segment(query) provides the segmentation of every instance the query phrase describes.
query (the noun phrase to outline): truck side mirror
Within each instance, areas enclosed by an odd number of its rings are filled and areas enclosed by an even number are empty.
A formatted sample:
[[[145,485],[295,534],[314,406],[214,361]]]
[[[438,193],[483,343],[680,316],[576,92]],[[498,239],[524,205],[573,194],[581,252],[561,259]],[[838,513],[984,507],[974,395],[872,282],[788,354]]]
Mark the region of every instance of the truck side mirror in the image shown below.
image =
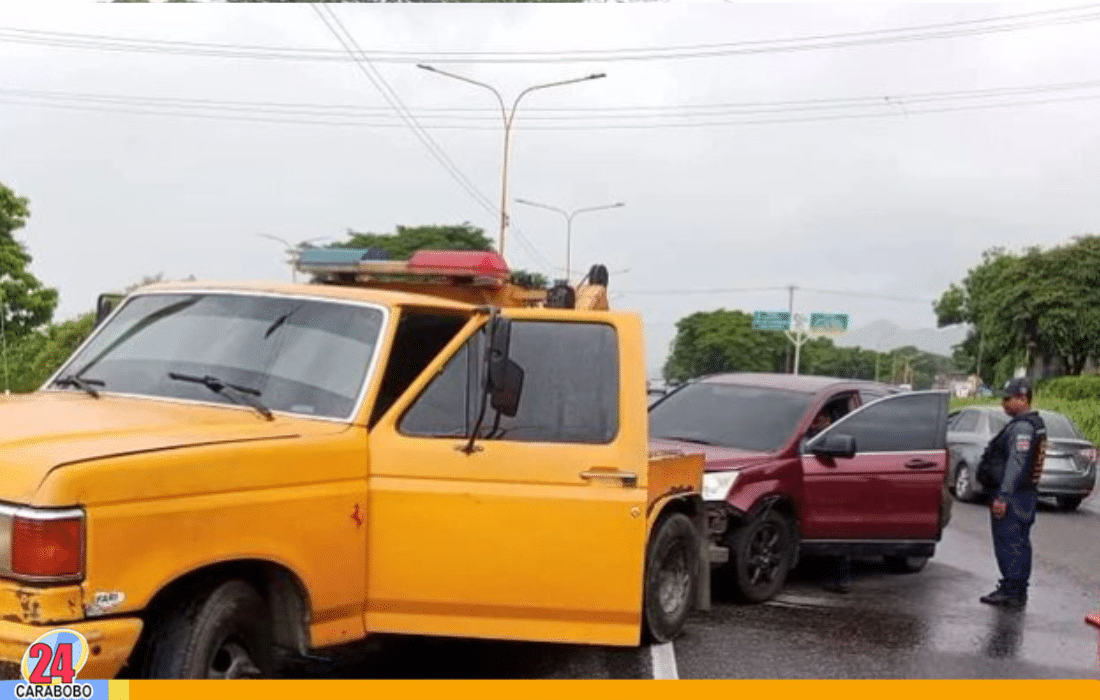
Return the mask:
[[[98,326],[118,305],[122,301],[123,296],[119,294],[104,293],[99,295],[97,299],[96,309],[95,326]]]
[[[820,439],[813,441],[809,446],[809,450],[815,454],[824,456],[848,458],[855,456],[857,450],[855,438],[849,435],[830,432],[822,435]]]
[[[518,410],[524,377],[523,369],[509,357],[510,343],[511,320],[495,315],[490,322],[487,376],[488,380],[487,390],[490,395],[490,403],[494,410],[508,417],[514,417]]]

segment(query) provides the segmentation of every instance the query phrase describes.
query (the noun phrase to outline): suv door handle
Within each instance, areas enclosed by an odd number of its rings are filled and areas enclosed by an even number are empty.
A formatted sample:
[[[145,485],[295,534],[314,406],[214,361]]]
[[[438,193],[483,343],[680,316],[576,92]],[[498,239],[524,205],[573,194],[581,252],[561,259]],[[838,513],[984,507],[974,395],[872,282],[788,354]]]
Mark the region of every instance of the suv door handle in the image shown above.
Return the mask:
[[[611,470],[595,469],[582,472],[579,475],[581,479],[587,480],[603,478],[616,479],[620,480],[626,486],[637,486],[638,477],[636,473],[616,470]]]
[[[921,469],[934,467],[936,464],[935,462],[921,459],[913,459],[904,463],[904,467],[911,469]]]

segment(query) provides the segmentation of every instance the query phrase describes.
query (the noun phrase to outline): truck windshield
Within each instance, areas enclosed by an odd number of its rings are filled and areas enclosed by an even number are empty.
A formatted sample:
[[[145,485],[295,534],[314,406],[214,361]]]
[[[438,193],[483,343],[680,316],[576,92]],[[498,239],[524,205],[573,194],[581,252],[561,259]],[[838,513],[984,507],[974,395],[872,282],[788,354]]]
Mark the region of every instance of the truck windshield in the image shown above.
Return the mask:
[[[232,392],[211,392],[209,383],[177,381],[173,376],[211,377],[224,384],[234,386],[259,400],[268,409],[344,420],[351,416],[370,367],[383,320],[383,311],[373,307],[330,301],[248,294],[216,293],[157,293],[132,297],[61,370],[57,377],[76,377],[93,384],[99,392],[154,396],[206,402],[239,403]]]
[[[766,388],[706,382],[685,386],[652,407],[649,412],[650,436],[657,439],[673,439],[720,446],[749,451],[773,452],[783,446],[790,438],[812,402],[813,395]]]

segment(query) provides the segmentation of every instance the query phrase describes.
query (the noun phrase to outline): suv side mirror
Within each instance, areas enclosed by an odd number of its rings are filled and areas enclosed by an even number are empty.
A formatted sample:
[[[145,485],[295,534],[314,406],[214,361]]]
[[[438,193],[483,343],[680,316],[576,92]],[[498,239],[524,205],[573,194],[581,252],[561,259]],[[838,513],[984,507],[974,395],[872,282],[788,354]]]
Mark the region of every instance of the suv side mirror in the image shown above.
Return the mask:
[[[820,439],[809,445],[809,450],[817,455],[848,458],[855,456],[857,449],[855,438],[849,435],[830,432],[822,435]]]
[[[509,357],[511,320],[495,315],[489,324],[489,345],[487,365],[487,387],[492,408],[505,416],[514,417],[518,410],[524,379],[523,369]]]

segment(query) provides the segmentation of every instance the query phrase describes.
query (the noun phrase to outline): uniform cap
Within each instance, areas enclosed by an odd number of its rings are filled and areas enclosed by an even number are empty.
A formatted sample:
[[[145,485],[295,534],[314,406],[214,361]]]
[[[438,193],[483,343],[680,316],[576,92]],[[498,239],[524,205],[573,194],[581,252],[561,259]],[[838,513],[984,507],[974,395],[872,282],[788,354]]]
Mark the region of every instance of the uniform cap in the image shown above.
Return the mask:
[[[1029,397],[1033,394],[1030,382],[1026,378],[1020,377],[1011,379],[1005,383],[1001,392],[1002,398],[1006,398],[1023,395]]]

